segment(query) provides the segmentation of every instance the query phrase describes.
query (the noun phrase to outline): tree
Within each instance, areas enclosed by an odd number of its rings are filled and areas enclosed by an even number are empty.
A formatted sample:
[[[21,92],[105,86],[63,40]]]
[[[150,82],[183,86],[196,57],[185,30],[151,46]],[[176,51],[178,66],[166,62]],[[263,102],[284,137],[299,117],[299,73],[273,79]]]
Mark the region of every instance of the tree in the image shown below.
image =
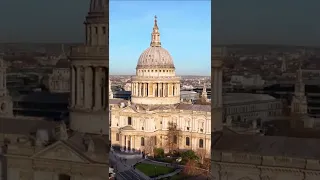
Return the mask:
[[[184,173],[190,176],[193,176],[197,174],[196,164],[197,166],[197,164],[195,160],[189,160],[186,164],[183,170]]]
[[[201,148],[199,148],[196,153],[200,160],[200,163],[203,164],[204,164],[204,162],[207,152],[205,149]]]
[[[153,151],[156,145],[156,136],[149,136],[151,137],[146,137],[145,142],[145,148],[144,150],[146,155],[150,154],[153,155],[154,153]]]
[[[161,148],[154,148],[153,153],[154,151],[154,157],[157,158],[164,158],[164,150]]]
[[[175,123],[171,122],[169,122],[168,125],[168,133],[166,137],[167,138],[166,141],[165,146],[166,150],[168,150],[170,154],[173,154],[175,150],[176,151],[177,151],[179,147],[179,142],[178,142],[181,132],[177,127]]]
[[[197,161],[199,158],[194,151],[190,150],[188,150],[186,151],[181,153],[181,157],[183,161],[187,162],[192,161]]]

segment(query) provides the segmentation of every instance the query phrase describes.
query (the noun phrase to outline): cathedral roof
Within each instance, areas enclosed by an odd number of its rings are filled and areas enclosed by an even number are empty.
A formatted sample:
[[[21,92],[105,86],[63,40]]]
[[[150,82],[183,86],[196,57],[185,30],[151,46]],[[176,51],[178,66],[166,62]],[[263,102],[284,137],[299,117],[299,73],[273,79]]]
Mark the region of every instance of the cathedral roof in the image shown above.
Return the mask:
[[[211,112],[211,105],[207,105],[191,104],[179,104],[177,107],[177,109],[183,110],[187,110],[198,111]]]
[[[61,59],[56,63],[55,68],[69,68],[70,66],[70,61],[69,61],[66,59]]]
[[[155,18],[155,19],[150,46],[149,48],[148,48],[140,55],[139,60],[137,65],[137,69],[140,68],[174,68],[174,65],[173,60],[169,52],[165,49],[161,47],[160,36],[159,30],[156,17]]]
[[[137,66],[137,68],[174,68],[173,60],[171,56],[167,50],[161,47],[150,47],[147,49],[140,55],[139,60]]]

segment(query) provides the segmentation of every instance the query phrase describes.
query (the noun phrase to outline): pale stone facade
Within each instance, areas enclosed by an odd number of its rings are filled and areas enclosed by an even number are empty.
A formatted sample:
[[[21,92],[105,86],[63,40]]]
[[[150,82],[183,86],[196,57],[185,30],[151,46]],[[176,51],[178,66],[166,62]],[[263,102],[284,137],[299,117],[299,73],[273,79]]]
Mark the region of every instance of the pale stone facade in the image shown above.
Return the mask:
[[[186,150],[190,149],[196,151],[200,149],[205,149],[209,154],[211,142],[210,140],[211,128],[211,118],[210,107],[198,107],[202,105],[194,105],[186,104],[174,106],[169,106],[151,109],[146,109],[147,106],[131,104],[125,101],[115,99],[110,101],[111,111],[111,142],[113,146],[119,146],[124,149],[129,150],[137,150],[144,151],[148,146],[161,147],[166,147],[168,142],[167,139],[169,122],[173,122],[180,131],[176,142],[180,150]],[[152,145],[147,144],[148,139],[155,136],[157,139],[152,141]]]
[[[80,132],[91,133],[100,133],[105,135],[109,135],[108,114],[108,99],[109,62],[108,57],[109,53],[108,44],[109,35],[108,28],[108,18],[107,13],[101,13],[109,10],[101,8],[96,9],[96,6],[100,4],[97,0],[92,0],[90,6],[90,11],[87,17],[87,21],[85,22],[86,34],[86,41],[85,45],[74,47],[71,48],[70,58],[71,62],[71,66],[70,70],[71,74],[70,121],[70,127]]]
[[[104,108],[105,106],[100,99],[101,106],[93,112],[91,108],[83,110],[83,104],[74,102],[88,102],[87,99],[100,98],[90,94],[83,99],[78,90],[82,92],[88,89],[81,86],[77,90],[73,89],[72,102],[70,102],[70,107],[72,114],[70,121],[70,129],[62,122],[58,123],[41,119],[9,116],[9,113],[0,114],[0,139],[1,151],[0,155],[1,163],[1,177],[6,180],[104,180],[109,178],[109,143],[108,130],[101,130],[104,126],[108,127],[108,111]],[[71,52],[72,70],[81,65],[86,69],[88,65],[97,67],[99,75],[94,76],[100,80],[94,82],[101,82],[101,77],[108,78],[107,74],[101,72],[101,67],[108,71],[108,61],[106,52],[108,49],[106,42],[108,42],[108,36],[99,36],[99,43],[102,46],[97,46],[97,40],[93,45],[87,42],[85,46],[77,47],[73,47]],[[105,34],[108,34],[108,1],[104,0],[91,0],[90,11],[87,17],[86,27],[95,26],[93,23],[103,23],[106,31]],[[7,105],[11,103],[10,99],[6,94],[5,69],[1,60],[0,92]],[[100,84],[89,90],[98,92],[105,95],[108,92],[100,90],[107,87]],[[80,84],[74,82],[82,79],[73,72],[71,75],[71,84]],[[85,83],[94,83],[91,81],[85,81]],[[76,97],[74,92],[79,95]]]
[[[151,40],[150,47],[143,52],[139,59],[136,71],[136,76],[132,77],[131,86],[131,90],[132,94],[131,101],[126,101],[118,99],[110,99],[111,122],[110,126],[111,132],[111,142],[113,146],[120,146],[122,150],[131,151],[146,151],[147,148],[162,147],[166,150],[167,143],[170,143],[168,139],[169,127],[169,123],[173,124],[180,133],[175,135],[172,141],[178,146],[180,150],[186,150],[190,149],[197,151],[200,149],[204,149],[209,157],[210,148],[211,118],[210,105],[202,105],[180,104],[180,77],[176,76],[173,60],[168,51],[161,47],[159,28],[155,19]]]

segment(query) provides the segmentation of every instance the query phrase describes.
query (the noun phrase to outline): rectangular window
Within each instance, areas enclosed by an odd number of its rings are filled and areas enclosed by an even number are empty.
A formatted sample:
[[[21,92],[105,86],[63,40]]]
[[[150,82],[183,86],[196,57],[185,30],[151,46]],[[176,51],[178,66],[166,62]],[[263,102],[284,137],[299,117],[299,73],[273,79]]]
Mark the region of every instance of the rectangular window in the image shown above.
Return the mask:
[[[102,27],[102,30],[103,34],[106,34],[106,27]]]
[[[128,117],[128,125],[132,125],[132,118],[130,117]]]

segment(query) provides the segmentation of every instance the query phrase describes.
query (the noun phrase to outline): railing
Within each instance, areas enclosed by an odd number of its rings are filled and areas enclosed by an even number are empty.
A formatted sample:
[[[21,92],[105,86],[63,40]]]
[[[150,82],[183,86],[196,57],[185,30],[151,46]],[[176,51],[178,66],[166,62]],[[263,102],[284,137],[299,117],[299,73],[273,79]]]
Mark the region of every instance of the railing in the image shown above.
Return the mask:
[[[182,77],[174,76],[165,76],[163,77],[159,76],[161,77],[157,76],[149,76],[145,77],[133,76],[132,79],[132,81],[136,81],[151,80],[159,81],[164,80],[180,80],[181,78]]]

